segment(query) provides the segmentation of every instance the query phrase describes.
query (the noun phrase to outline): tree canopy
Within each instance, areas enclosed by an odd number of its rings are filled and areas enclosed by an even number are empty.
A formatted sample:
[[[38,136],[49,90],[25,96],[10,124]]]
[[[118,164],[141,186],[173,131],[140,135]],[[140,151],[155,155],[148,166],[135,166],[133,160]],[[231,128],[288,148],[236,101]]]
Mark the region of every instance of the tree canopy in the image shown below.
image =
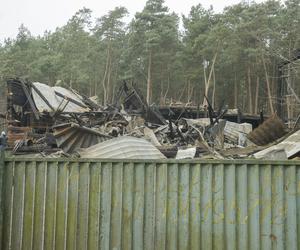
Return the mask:
[[[0,46],[0,77],[3,83],[9,77],[20,77],[53,85],[59,85],[77,89],[87,95],[98,95],[103,105],[112,102],[117,88],[123,80],[133,83],[140,88],[149,103],[166,104],[177,102],[190,103],[196,105],[202,104],[205,94],[214,106],[219,106],[223,101],[233,108],[238,108],[251,113],[257,113],[262,109],[269,112],[276,112],[276,95],[278,88],[278,65],[294,57],[300,47],[300,0],[289,0],[284,2],[272,0],[261,3],[243,1],[238,4],[227,7],[220,13],[216,13],[212,8],[206,9],[200,4],[192,6],[189,14],[181,17],[170,11],[163,0],[148,0],[142,11],[135,14],[131,22],[126,22],[129,13],[125,7],[117,7],[101,17],[94,17],[90,9],[84,8],[75,13],[66,24],[52,32],[46,30],[43,35],[35,36],[22,24],[16,37],[6,39]],[[292,62],[285,72],[290,89],[295,95],[300,94],[299,73],[299,62]]]

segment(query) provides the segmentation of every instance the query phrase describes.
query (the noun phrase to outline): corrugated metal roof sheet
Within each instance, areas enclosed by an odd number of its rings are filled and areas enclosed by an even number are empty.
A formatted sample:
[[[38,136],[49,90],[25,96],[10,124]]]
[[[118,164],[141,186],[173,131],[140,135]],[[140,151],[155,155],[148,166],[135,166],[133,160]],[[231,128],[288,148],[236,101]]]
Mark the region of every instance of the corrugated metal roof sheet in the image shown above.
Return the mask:
[[[80,148],[87,148],[105,140],[111,139],[111,136],[105,135],[95,130],[89,128],[83,127],[73,123],[66,123],[68,124],[63,124],[53,127],[54,131],[54,136],[56,140],[58,147],[62,148],[65,153],[71,153]]]
[[[61,109],[64,107],[66,107],[62,110],[65,112],[82,112],[89,111],[89,108],[84,104],[79,96],[68,90],[62,87],[54,86],[56,87],[51,87],[45,84],[37,82],[33,83],[32,83],[44,96],[55,110]],[[33,87],[32,92],[32,94],[35,104],[37,108],[40,112],[46,111],[51,112],[49,111],[53,111],[45,102],[35,90]],[[62,97],[57,95],[55,92],[57,92],[66,97],[74,100],[81,105],[78,105],[70,101],[68,103],[67,99],[65,99]]]
[[[149,142],[143,139],[133,137],[125,136],[115,138],[95,145],[86,149],[82,149],[78,152],[82,158],[91,158],[112,159],[165,159],[166,157],[154,146]]]
[[[300,130],[299,130],[293,134],[280,143],[276,145],[270,147],[255,154],[254,153],[254,157],[258,159],[263,158],[269,154],[270,153],[276,151],[284,150],[285,151],[288,158],[289,158],[300,152]]]

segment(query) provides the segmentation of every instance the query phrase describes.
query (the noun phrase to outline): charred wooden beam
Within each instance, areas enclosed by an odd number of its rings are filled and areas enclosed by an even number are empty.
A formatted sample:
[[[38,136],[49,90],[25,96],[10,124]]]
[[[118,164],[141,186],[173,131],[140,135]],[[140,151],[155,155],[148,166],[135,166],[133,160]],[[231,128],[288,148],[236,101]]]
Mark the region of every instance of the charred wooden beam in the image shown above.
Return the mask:
[[[55,90],[55,94],[60,97],[70,101],[71,102],[83,108],[86,108],[86,106],[79,102],[75,100],[60,93],[56,91]]]
[[[41,119],[40,118],[39,113],[30,94],[28,89],[25,83],[21,80],[20,81],[21,85],[25,94],[27,98],[31,108],[33,112],[36,119],[37,120]]]
[[[36,89],[36,85],[35,87],[34,84],[30,83],[30,87],[34,89],[34,90],[42,99],[48,106],[52,111],[56,111],[55,110],[51,104],[49,102],[40,91],[37,87]]]

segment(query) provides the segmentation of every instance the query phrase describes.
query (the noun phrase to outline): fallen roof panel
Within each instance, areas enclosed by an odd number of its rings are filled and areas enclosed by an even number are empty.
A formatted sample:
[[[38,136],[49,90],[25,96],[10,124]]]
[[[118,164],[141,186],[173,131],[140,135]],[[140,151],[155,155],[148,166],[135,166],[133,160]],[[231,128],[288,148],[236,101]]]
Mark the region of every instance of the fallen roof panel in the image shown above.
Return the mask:
[[[151,143],[144,139],[127,136],[121,136],[123,137],[118,137],[95,145],[91,147],[85,149],[81,149],[78,151],[82,159],[83,158],[89,158],[112,159],[166,159],[166,157],[154,146]]]
[[[67,123],[59,125],[53,127],[54,132],[54,136],[56,140],[57,146],[62,149],[66,153],[71,153],[80,148],[87,148],[96,144],[112,138],[111,136],[105,135],[95,130],[89,128],[83,127],[73,123]]]
[[[55,111],[62,108],[64,112],[83,112],[91,110],[82,102],[79,96],[75,94],[71,91],[62,87],[54,86],[56,87],[51,87],[45,84],[37,82],[32,83],[35,88],[33,88],[32,89],[32,95],[36,106],[39,112],[47,111],[49,112],[54,111],[50,108],[53,107]],[[39,92],[44,96],[47,100],[51,107],[47,104],[40,95]],[[38,91],[34,90],[37,89]]]
[[[298,130],[287,138],[278,144],[270,147],[255,154],[254,155],[255,158],[260,159],[264,158],[269,154],[275,151],[285,150],[283,151],[285,151],[288,158],[289,158],[300,152],[300,130]]]

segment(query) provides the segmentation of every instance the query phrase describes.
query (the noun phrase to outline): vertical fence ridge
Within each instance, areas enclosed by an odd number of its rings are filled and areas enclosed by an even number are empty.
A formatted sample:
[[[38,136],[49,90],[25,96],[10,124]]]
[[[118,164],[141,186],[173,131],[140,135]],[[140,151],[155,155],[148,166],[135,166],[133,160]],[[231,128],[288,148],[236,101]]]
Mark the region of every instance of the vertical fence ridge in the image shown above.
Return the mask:
[[[5,156],[3,151],[0,151],[0,246],[1,246],[3,234],[4,215],[4,204],[3,199],[5,195],[4,182],[4,178],[5,160],[4,158]]]
[[[36,184],[35,186],[36,174],[36,163],[34,162],[26,162],[25,177],[25,186],[24,203],[25,201],[24,210],[23,235],[24,235],[22,243],[22,249],[32,249],[33,247],[33,234],[34,226],[33,228],[34,222],[34,208],[35,192]]]
[[[218,163],[210,162],[140,162],[62,161],[53,159],[48,161],[7,161],[0,169],[0,188],[3,218],[0,228],[0,249],[56,249],[61,250],[74,249],[225,249],[297,249],[300,244],[300,163],[292,162],[284,165],[261,162]]]
[[[15,165],[15,172],[13,180],[14,186],[13,202],[12,227],[12,241],[11,245],[12,249],[21,249],[22,247],[23,228],[24,212],[24,206],[25,200],[24,202],[25,182],[25,162],[20,162]]]
[[[201,206],[200,202],[201,198],[201,185],[200,164],[194,164],[190,166],[190,184],[190,197],[189,201],[190,203],[189,220],[190,242],[190,248],[193,249],[200,249],[201,245],[201,241],[200,237],[201,231]]]
[[[144,224],[144,248],[145,250],[149,250],[154,248],[155,228],[155,209],[156,205],[155,201],[156,185],[155,186],[156,178],[156,164],[152,163],[145,165],[145,177],[146,175],[145,182],[145,203]],[[131,196],[130,192],[128,196]]]
[[[87,234],[88,240],[87,245],[87,249],[99,249],[100,243],[100,238],[99,240],[100,233],[100,229],[101,217],[100,213],[101,203],[101,172],[102,168],[101,163],[90,163],[89,192],[89,196],[88,219],[88,229]]]
[[[100,215],[101,219],[100,234],[100,249],[110,249],[110,235],[111,207],[111,203],[112,177],[112,163],[103,163],[103,166],[101,178],[101,206]]]
[[[297,246],[300,246],[300,214],[300,170],[299,166],[296,166],[296,188],[297,190],[296,195],[296,199],[297,215],[296,219],[297,227]]]

